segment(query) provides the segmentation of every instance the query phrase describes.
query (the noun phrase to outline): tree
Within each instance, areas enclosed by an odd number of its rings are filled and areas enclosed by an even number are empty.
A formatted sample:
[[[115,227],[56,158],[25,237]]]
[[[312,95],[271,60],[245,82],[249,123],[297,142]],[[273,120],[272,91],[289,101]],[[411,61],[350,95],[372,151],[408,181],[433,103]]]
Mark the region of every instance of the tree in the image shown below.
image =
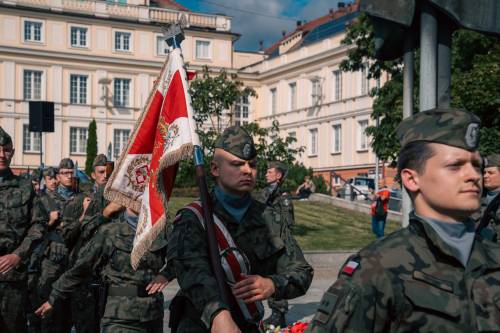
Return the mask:
[[[500,151],[500,92],[498,88],[500,81],[500,53],[499,38],[488,36],[470,30],[460,29],[453,33],[452,54],[452,77],[451,106],[463,108],[478,115],[482,121],[481,140],[480,151],[485,154],[495,151]],[[394,163],[400,147],[394,131],[402,118],[403,92],[403,84],[401,59],[394,61],[380,61],[375,58],[375,49],[373,35],[373,29],[366,15],[361,14],[355,22],[348,28],[343,43],[353,47],[348,52],[348,58],[341,63],[341,68],[346,71],[356,71],[369,62],[368,77],[378,79],[383,72],[387,72],[390,78],[382,87],[372,89],[371,94],[374,98],[372,118],[381,120],[379,126],[369,126],[366,131],[372,138],[372,146],[375,152],[381,160]],[[418,52],[416,52],[415,72],[414,111],[418,112],[418,83],[419,63]]]
[[[85,170],[86,174],[90,175],[91,174],[93,170],[92,165],[94,160],[97,155],[97,131],[95,118],[90,122],[88,130],[88,135],[86,149],[86,157]]]

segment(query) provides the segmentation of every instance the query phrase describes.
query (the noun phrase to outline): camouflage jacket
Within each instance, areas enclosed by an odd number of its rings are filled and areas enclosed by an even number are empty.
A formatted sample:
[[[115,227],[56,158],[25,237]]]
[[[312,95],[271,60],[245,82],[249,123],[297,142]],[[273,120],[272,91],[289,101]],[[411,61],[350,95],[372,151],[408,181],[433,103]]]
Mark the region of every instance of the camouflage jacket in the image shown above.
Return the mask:
[[[165,274],[166,236],[162,234],[154,241],[150,251],[145,254],[141,261],[137,270],[133,269],[130,264],[130,254],[132,249],[135,232],[125,221],[122,214],[120,217],[108,223],[101,221],[102,225],[88,243],[83,247],[76,263],[53,284],[49,302],[53,305],[57,300],[68,298],[75,289],[91,278],[94,272],[98,274],[103,282],[108,286],[119,287],[132,287],[145,288],[157,274]],[[108,296],[104,314],[104,318],[145,321],[163,318],[163,293],[157,293],[150,297],[117,296]],[[105,219],[101,215],[94,218]]]
[[[22,264],[15,268],[5,275],[0,275],[0,281],[23,281],[26,277],[26,265],[32,251],[37,244],[46,232],[48,216],[41,203],[36,197],[30,180],[25,180],[11,173],[0,182],[0,256],[12,253],[17,254],[22,260]]]
[[[275,221],[289,227],[294,224],[294,209],[291,197],[289,193],[285,192],[280,188],[274,191],[273,191],[272,187],[268,186],[259,193],[256,199],[272,207]]]
[[[481,233],[484,237],[499,243],[500,227],[500,205],[498,205],[496,210],[492,210],[487,218],[488,220],[487,226],[485,226]],[[483,197],[481,201],[481,206],[479,210],[475,214],[474,212],[473,218],[476,222],[476,227],[480,223],[489,205],[486,197]],[[490,200],[490,204],[494,204],[491,202]]]
[[[277,290],[273,296],[277,299],[289,299],[301,296],[307,291],[311,283],[313,275],[313,269],[306,261],[297,243],[290,233],[289,228],[282,228],[280,223],[275,222],[273,211],[270,207],[256,200],[252,200],[251,204],[241,222],[237,223],[233,218],[212,195],[214,213],[218,215],[226,224],[228,230],[241,251],[246,255],[250,264],[250,274],[256,274],[272,279]],[[180,295],[185,296],[189,302],[189,314],[201,320],[207,329],[211,326],[212,316],[222,309],[229,309],[228,305],[223,303],[210,264],[205,232],[194,213],[188,210],[181,210],[179,219],[175,222],[172,230],[169,234],[168,255],[169,265],[173,267],[181,290]]]
[[[453,255],[448,245],[441,240],[432,227],[415,216],[410,214],[410,225],[368,246],[350,258],[341,270],[337,280],[325,293],[314,318],[306,332],[465,332],[500,332],[500,246],[477,235],[472,248],[469,260],[465,268]]]

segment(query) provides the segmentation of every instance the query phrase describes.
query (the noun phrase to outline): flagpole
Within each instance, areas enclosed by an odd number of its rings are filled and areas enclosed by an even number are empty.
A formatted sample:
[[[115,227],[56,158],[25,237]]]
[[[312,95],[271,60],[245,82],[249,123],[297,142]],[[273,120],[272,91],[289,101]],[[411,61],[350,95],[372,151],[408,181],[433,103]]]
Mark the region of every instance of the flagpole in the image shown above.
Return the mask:
[[[225,274],[221,263],[218,244],[216,236],[213,215],[213,210],[207,184],[204,164],[203,150],[201,146],[195,144],[193,153],[196,178],[199,190],[201,203],[203,208],[203,212],[205,224],[210,262],[218,287],[222,300],[226,305],[230,307],[232,313],[238,309],[233,298],[231,296],[231,292],[225,278]],[[182,51],[179,44],[185,39],[183,33],[179,25],[173,24],[163,31],[168,45],[175,49]]]

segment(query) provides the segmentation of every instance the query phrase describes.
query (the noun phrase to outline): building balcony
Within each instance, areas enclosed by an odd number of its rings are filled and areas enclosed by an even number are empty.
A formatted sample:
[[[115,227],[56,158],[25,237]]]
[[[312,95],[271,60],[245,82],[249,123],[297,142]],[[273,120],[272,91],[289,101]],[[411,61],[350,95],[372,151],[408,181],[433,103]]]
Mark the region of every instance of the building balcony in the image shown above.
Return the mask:
[[[57,0],[0,0],[0,5],[11,7],[41,9],[67,14],[76,14],[94,16],[100,18],[114,18],[122,20],[142,22],[154,22],[162,24],[173,23],[178,22],[184,15],[187,27],[195,27],[213,29],[217,31],[223,31],[227,32],[231,30],[231,18],[223,15],[215,15],[173,10],[161,8],[137,5],[125,5],[113,3],[109,3],[105,1]]]

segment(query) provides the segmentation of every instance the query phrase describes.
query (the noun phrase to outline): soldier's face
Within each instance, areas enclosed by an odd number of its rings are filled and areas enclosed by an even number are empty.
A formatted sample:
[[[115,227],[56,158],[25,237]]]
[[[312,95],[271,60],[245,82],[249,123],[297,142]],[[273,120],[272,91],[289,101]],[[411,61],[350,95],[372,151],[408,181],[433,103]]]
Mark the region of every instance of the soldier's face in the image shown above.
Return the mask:
[[[255,159],[249,161],[241,159],[236,156],[221,149],[215,149],[214,160],[211,164],[211,172],[217,179],[217,183],[225,192],[240,196],[252,191],[255,185],[256,175],[257,171],[256,170],[257,163]]]
[[[58,175],[57,173],[57,178],[59,182],[61,185],[69,188],[72,184],[73,173],[73,169],[60,169]]]
[[[484,185],[487,190],[492,191],[497,190],[495,189],[500,189],[500,171],[499,167],[495,166],[493,167],[489,167],[485,168],[484,173]]]
[[[57,187],[59,184],[58,179],[57,181],[57,176],[53,178],[54,177],[45,176],[44,179],[46,188],[51,191],[55,191]]]
[[[269,168],[266,173],[265,178],[266,176],[266,182],[269,184],[271,184],[275,182],[280,181],[282,177],[282,173],[275,168]]]
[[[413,196],[415,210],[417,214],[437,219],[443,221],[462,221],[479,208],[482,187],[481,158],[478,152],[470,152],[463,149],[441,144],[432,143],[431,147],[435,153],[432,157],[427,160],[424,170],[420,174],[414,170],[404,168],[401,172],[403,183]]]
[[[96,166],[94,169],[94,170],[91,175],[97,185],[101,186],[106,184],[107,180],[106,170],[106,166]]]
[[[4,170],[8,168],[9,168],[12,158],[14,155],[14,151],[15,151],[11,144],[7,144],[9,145],[0,146],[0,170]]]

